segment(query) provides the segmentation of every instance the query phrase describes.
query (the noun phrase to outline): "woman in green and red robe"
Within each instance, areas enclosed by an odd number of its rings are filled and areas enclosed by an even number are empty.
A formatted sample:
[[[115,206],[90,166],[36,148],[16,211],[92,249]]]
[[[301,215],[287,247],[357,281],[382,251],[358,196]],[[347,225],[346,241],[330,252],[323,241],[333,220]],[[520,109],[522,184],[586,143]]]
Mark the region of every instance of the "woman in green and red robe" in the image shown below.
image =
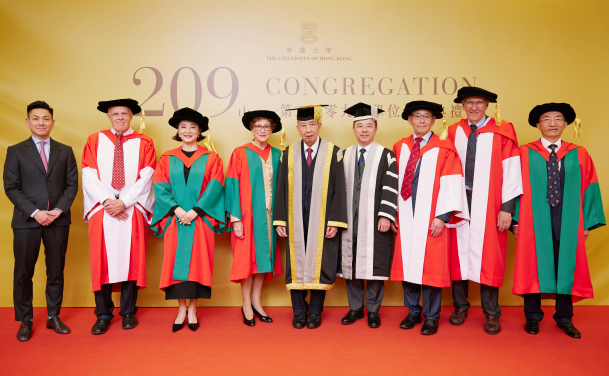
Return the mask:
[[[160,285],[161,290],[165,291],[166,300],[177,299],[179,303],[178,314],[172,328],[173,332],[180,330],[188,314],[188,328],[196,332],[199,325],[196,310],[197,299],[210,298],[211,294],[215,234],[223,232],[225,218],[224,207],[224,185],[223,162],[215,152],[196,144],[205,138],[202,133],[208,130],[208,118],[189,108],[184,108],[174,112],[169,124],[178,130],[173,139],[182,142],[181,147],[165,152],[159,160],[154,175],[155,206],[152,222],[152,228],[157,236],[164,236],[164,257]],[[187,310],[186,299],[191,299]]]
[[[272,225],[272,216],[278,168],[281,154],[279,150],[270,146],[268,141],[272,133],[279,132],[283,128],[279,117],[274,111],[251,111],[244,114],[242,121],[245,128],[253,132],[254,140],[235,149],[228,164],[225,189],[226,211],[228,218],[227,230],[232,231],[231,241],[233,252],[233,262],[230,279],[233,283],[241,283],[243,301],[242,306],[243,322],[250,327],[255,325],[254,313],[263,322],[273,322],[261,306],[260,297],[263,282],[282,272],[276,233]]]

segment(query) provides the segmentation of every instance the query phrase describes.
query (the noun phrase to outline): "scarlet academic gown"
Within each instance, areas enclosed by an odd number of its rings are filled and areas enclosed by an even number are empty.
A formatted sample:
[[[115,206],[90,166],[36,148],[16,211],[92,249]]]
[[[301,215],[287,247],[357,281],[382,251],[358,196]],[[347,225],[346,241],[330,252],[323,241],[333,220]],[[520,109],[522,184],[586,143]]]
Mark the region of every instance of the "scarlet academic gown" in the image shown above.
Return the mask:
[[[265,194],[264,173],[265,168],[270,169],[272,178],[272,191],[270,199],[271,213],[273,208],[277,182],[277,177],[281,153],[278,149],[274,148],[269,145],[263,150],[251,143],[248,143],[235,149],[229,162],[225,184],[225,208],[229,221],[231,215],[241,220],[243,225],[244,239],[239,239],[233,232],[231,236],[231,241],[233,252],[233,261],[230,278],[231,282],[237,282],[257,273],[265,273],[265,280],[270,280],[274,275],[281,274],[282,270],[277,243],[277,233],[267,219],[267,198]],[[232,223],[228,222],[227,228],[232,231]],[[267,167],[266,163],[270,156],[270,162]]]
[[[153,141],[148,137],[132,130],[126,131],[122,139],[124,156],[125,185],[118,193],[119,198],[124,202],[129,218],[124,222],[112,217],[104,211],[102,203],[107,199],[115,199],[117,192],[111,187],[116,136],[110,129],[90,135],[84,148],[82,164],[82,180],[84,204],[84,221],[89,223],[89,251],[93,292],[99,291],[102,284],[114,284],[125,281],[136,281],[138,288],[146,288],[146,242],[148,225],[152,214],[154,203],[154,194],[152,190],[152,181],[156,160],[156,156]],[[120,285],[114,285],[113,290],[120,291]]]
[[[398,193],[398,230],[394,244],[394,256],[392,266],[391,279],[435,287],[450,287],[449,254],[449,227],[460,226],[467,223],[468,217],[463,175],[460,161],[453,143],[448,140],[442,140],[433,133],[427,144],[420,151],[419,157],[420,163],[415,209],[413,214],[412,196],[406,200]],[[393,148],[397,160],[399,180],[398,192],[401,191],[411,151],[415,144],[413,135],[396,142]],[[439,236],[434,238],[430,233],[431,224],[436,217],[447,213],[452,213],[450,224],[446,224]]]
[[[511,123],[502,120],[501,126],[496,126],[494,118],[488,118],[485,126],[476,130],[477,140],[472,200],[471,205],[470,221],[458,227],[450,229],[451,261],[451,280],[470,280],[490,286],[501,287],[504,277],[507,240],[507,231],[501,232],[497,231],[497,218],[502,205],[522,194],[522,182],[520,166],[520,154],[515,131]],[[448,127],[448,138],[454,142],[458,154],[461,160],[461,164],[465,169],[468,138],[471,131],[467,118]]]
[[[303,221],[303,148],[304,142],[300,141],[287,147],[283,154],[278,176],[277,193],[274,210],[273,226],[285,226],[288,233],[286,240],[286,273],[285,280],[287,288],[291,290],[330,290],[334,284],[338,268],[341,231],[347,228],[346,192],[342,150],[326,140],[321,140],[315,158],[307,237],[306,242]],[[324,237],[328,226],[338,227],[338,233],[332,238]]]
[[[598,180],[593,162],[589,154],[583,147],[564,141],[556,154],[565,172],[560,233],[560,244],[558,268],[558,277],[555,272],[550,207],[547,201],[547,164],[550,154],[539,140],[521,147],[522,169],[524,193],[520,196],[514,218],[519,223],[515,264],[513,290],[513,294],[541,293],[544,299],[555,299],[557,294],[571,295],[574,302],[587,298],[594,298],[588,264],[583,230],[590,230],[606,225]]]
[[[224,183],[223,162],[217,154],[199,146],[194,155],[189,158],[181,151],[181,147],[166,152],[161,157],[154,175],[154,187],[156,198],[152,227],[156,236],[164,236],[164,257],[159,289],[164,291],[167,286],[186,281],[193,281],[205,286],[212,286],[215,233],[222,233],[225,219],[224,206]],[[205,216],[196,216],[194,224],[186,225],[180,224],[173,210],[177,205],[186,211],[196,208],[203,212]],[[190,168],[187,184],[184,177],[184,165]]]

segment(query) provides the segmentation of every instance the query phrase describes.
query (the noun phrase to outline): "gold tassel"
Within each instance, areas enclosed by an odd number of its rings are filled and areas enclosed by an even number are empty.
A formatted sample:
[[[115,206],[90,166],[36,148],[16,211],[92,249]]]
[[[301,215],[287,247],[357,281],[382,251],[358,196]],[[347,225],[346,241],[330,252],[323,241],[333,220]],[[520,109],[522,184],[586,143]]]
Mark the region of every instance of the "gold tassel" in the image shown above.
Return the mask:
[[[146,130],[145,122],[144,111],[142,108],[141,115],[141,119],[139,131],[140,134],[145,134],[145,128]]]
[[[447,124],[446,117],[443,117],[443,130],[441,135],[440,136],[440,140],[446,140],[448,137],[448,128]]]
[[[212,151],[216,153],[217,153],[216,149],[214,147],[211,135],[211,130],[208,130],[207,134],[204,140],[203,141],[203,145],[208,151]]]
[[[323,109],[323,107],[314,105],[309,105],[307,106],[302,107],[305,108],[309,108],[313,107],[314,109],[314,122],[317,124],[321,123],[322,119]]]
[[[498,101],[496,104],[495,115],[494,115],[496,126],[501,126],[501,119],[500,114]]]
[[[286,138],[285,130],[286,129],[282,128],[281,133],[280,146],[280,150],[283,151],[285,150],[285,136]]]
[[[575,139],[579,139],[581,136],[581,132],[580,130],[581,126],[581,122],[579,118],[577,118],[575,119],[574,128],[574,137]]]

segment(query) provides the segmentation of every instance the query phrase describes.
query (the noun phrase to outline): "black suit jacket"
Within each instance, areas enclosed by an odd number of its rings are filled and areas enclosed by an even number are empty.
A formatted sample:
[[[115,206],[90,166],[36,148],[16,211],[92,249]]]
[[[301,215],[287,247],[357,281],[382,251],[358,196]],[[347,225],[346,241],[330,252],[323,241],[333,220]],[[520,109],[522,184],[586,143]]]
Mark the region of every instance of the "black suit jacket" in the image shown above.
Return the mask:
[[[63,214],[52,223],[58,226],[67,226],[71,224],[70,208],[76,196],[78,189],[78,168],[72,148],[51,139],[47,174],[36,146],[31,137],[21,143],[8,147],[3,176],[5,193],[9,199],[15,206],[11,225],[12,228],[35,228],[41,225],[30,216],[36,209],[47,210],[47,202],[50,211],[56,208],[63,210]]]

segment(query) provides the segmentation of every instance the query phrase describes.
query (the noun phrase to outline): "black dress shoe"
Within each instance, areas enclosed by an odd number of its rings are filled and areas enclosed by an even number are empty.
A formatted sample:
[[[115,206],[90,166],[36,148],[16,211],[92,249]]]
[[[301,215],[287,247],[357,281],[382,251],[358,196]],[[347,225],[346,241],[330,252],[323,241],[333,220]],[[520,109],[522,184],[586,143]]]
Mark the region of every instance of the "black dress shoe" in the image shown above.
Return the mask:
[[[268,317],[270,316],[265,316],[260,313],[255,309],[253,305],[252,304],[252,309],[254,314],[258,316],[258,319],[262,322],[269,323],[273,322],[272,318]]]
[[[196,316],[197,321],[194,323],[190,323],[190,320],[188,323],[188,327],[191,331],[196,332],[199,327],[199,325],[198,316]]]
[[[368,312],[368,326],[371,328],[379,328],[381,324],[380,316],[375,312]]]
[[[307,316],[305,315],[298,315],[293,317],[292,323],[293,327],[297,329],[301,329],[305,327],[307,322]]]
[[[172,327],[172,333],[174,333],[182,329],[186,320],[186,318],[185,317],[181,324],[176,324],[174,319],[174,321]],[[177,320],[177,317],[176,318]]]
[[[566,332],[564,333],[573,338],[579,339],[581,338],[581,334],[579,330],[575,328],[573,323],[574,322],[570,321],[566,323],[558,323],[557,326],[565,331]]]
[[[109,324],[110,324],[110,320],[104,319],[97,319],[91,330],[92,334],[97,335],[103,334],[107,332]]]
[[[243,317],[243,323],[248,326],[255,326],[255,319],[253,316],[251,320],[248,320],[245,315],[243,308],[241,308],[242,313]]]
[[[349,312],[342,318],[341,323],[341,324],[346,325],[354,324],[358,319],[363,319],[364,315],[363,309],[359,310],[349,310]]]
[[[400,328],[405,329],[413,329],[415,325],[421,323],[421,317],[416,315],[408,314],[406,318],[400,323]]]
[[[54,329],[56,333],[61,334],[67,334],[71,332],[69,327],[62,322],[57,316],[55,316],[50,319],[47,320],[46,325],[47,329]]]
[[[307,328],[309,329],[313,329],[318,328],[321,324],[321,317],[320,315],[312,314],[308,316],[307,321]]]
[[[438,321],[436,320],[426,319],[421,329],[421,334],[428,335],[432,335],[437,333],[438,327]]]
[[[21,322],[21,324],[17,334],[17,339],[22,342],[28,341],[31,338],[32,334],[32,320],[27,319]]]
[[[128,314],[123,317],[122,326],[123,329],[131,329],[135,328],[138,324],[139,323],[137,319],[134,314]]]
[[[535,335],[539,333],[539,320],[531,319],[526,319],[526,322],[524,328],[526,332],[530,334]]]

